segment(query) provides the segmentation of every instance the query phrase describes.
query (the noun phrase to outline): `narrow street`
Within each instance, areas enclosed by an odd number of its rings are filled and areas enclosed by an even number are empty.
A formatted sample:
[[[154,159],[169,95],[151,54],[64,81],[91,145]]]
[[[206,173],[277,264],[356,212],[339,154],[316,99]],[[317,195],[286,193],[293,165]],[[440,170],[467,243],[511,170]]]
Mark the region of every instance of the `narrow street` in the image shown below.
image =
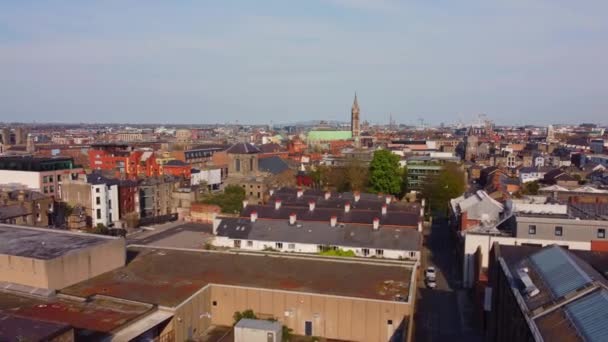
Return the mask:
[[[421,342],[434,341],[482,341],[481,333],[475,328],[473,305],[466,290],[462,289],[460,285],[460,267],[457,261],[455,243],[451,237],[445,220],[436,219],[432,227],[424,230],[426,242],[423,248],[423,256],[422,267],[435,266],[437,273],[437,287],[433,289],[427,289],[424,283],[424,272],[422,272],[418,283],[419,287],[415,318],[415,341]]]

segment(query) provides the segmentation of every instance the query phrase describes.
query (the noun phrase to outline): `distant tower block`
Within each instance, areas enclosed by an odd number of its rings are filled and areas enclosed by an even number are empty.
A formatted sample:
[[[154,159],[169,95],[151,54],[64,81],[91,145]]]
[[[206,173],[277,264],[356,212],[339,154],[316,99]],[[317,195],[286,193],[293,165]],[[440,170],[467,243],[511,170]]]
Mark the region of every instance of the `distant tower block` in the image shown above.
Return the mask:
[[[553,125],[549,125],[547,129],[547,136],[546,141],[549,142],[554,142],[555,140],[555,133]]]
[[[355,141],[356,145],[357,144],[359,143],[360,129],[360,109],[358,104],[357,95],[355,92],[354,102],[351,111],[351,127],[352,137]]]

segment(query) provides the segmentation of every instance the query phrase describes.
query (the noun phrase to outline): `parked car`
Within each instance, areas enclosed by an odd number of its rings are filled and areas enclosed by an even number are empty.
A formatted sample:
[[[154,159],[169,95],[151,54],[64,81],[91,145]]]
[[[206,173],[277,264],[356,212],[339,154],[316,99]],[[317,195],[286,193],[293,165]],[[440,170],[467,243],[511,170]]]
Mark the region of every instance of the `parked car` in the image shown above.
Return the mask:
[[[427,267],[426,271],[425,272],[425,278],[428,280],[433,280],[433,282],[436,278],[436,272],[435,268],[431,266],[432,267]]]

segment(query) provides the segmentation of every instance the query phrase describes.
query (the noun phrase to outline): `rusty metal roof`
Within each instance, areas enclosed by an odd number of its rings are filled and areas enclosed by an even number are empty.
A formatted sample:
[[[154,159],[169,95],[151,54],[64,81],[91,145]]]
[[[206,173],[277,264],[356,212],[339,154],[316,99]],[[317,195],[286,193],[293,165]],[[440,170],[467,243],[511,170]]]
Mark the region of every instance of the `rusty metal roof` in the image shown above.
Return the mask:
[[[375,263],[371,260],[363,262],[337,261],[315,257],[297,257],[255,254],[201,251],[181,251],[168,249],[130,248],[130,252],[137,254],[127,266],[66,288],[62,292],[67,294],[84,297],[95,294],[101,294],[136,301],[170,307],[177,306],[203,287],[211,283],[216,284],[272,289],[385,300],[407,299],[410,285],[411,268],[402,264]]]

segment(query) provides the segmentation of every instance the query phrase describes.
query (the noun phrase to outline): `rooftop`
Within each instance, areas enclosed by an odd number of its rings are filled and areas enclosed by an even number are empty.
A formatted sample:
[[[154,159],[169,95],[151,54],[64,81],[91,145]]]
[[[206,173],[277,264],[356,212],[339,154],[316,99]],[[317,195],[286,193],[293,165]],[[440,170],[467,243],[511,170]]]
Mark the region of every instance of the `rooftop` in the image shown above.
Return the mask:
[[[0,254],[33,258],[46,260],[56,258],[73,251],[82,249],[101,244],[113,238],[81,233],[76,233],[58,230],[5,225],[0,225]]]
[[[256,205],[249,205],[241,211],[241,216],[249,218],[252,211],[258,212],[258,218],[263,218],[281,220],[288,220],[291,214],[295,213],[298,221],[307,221],[328,222],[332,216],[336,216],[338,221],[344,223],[354,223],[372,225],[374,218],[380,218],[380,225],[396,227],[417,227],[420,218],[418,213],[399,211],[388,211],[383,215],[380,210],[352,210],[347,213],[343,209],[335,208],[320,207],[310,211],[308,207],[298,206],[291,207],[283,205],[277,210],[274,206]]]
[[[261,152],[255,145],[248,143],[237,143],[228,148],[226,152],[230,154],[254,154],[261,153]]]
[[[6,313],[0,312],[0,341],[19,341],[19,337],[24,341],[49,341],[71,329],[68,325],[56,323],[40,321],[27,318],[14,316]]]
[[[89,331],[92,334],[100,334],[109,333],[153,309],[148,305],[115,300],[101,296],[94,297],[84,301],[72,300],[64,298],[53,298],[47,299],[2,292],[0,292],[0,315],[8,313],[12,315],[37,321],[55,322],[61,324],[67,324],[75,328]]]
[[[330,227],[329,222],[319,222],[311,221],[299,222],[294,226],[289,225],[288,221],[258,219],[254,224],[249,219],[223,218],[218,227],[217,234],[235,239],[241,239],[293,243],[305,243],[310,244],[338,246],[409,251],[420,250],[421,235],[417,230],[409,228],[399,229],[381,229],[375,230],[367,225],[338,223],[335,227]]]
[[[412,269],[404,264],[381,262],[358,262],[346,260],[336,260],[318,257],[299,257],[254,253],[241,253],[143,248],[129,248],[129,252],[134,255],[133,260],[126,266],[61,290],[67,294],[86,297],[95,294],[103,294],[114,297],[171,307],[177,306],[199,290],[209,284],[218,284],[314,293],[385,300],[394,300],[408,297]]]
[[[500,246],[500,255],[505,262],[512,276],[511,285],[513,291],[522,297],[522,312],[530,318],[538,332],[544,340],[577,341],[605,341],[608,337],[608,320],[598,317],[608,317],[608,282],[604,275],[606,258],[598,259],[593,252],[582,252],[574,253],[556,245],[543,248],[504,246]],[[538,292],[534,295],[527,295],[524,289],[535,288]],[[528,280],[524,279],[523,273]]]

